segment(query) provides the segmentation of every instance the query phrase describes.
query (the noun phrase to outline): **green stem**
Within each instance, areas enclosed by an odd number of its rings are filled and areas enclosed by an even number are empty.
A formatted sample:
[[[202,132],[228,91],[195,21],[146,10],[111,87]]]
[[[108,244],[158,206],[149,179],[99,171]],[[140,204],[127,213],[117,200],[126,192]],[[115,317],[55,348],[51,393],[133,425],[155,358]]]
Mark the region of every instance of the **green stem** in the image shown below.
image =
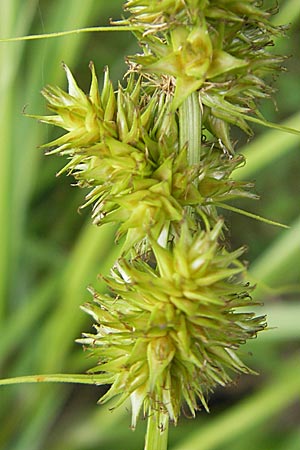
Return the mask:
[[[71,383],[88,384],[97,385],[97,377],[92,375],[72,374],[42,374],[40,375],[35,375],[15,377],[13,378],[0,379],[0,385],[20,384],[27,383],[45,383],[49,382],[60,383]]]
[[[145,440],[145,445],[144,450],[167,450],[168,438],[168,434],[169,418],[167,414],[162,414],[150,413],[148,417],[147,430]],[[159,424],[157,418],[159,417]]]
[[[77,34],[95,32],[103,32],[128,31],[133,32],[131,31],[137,30],[137,31],[141,29],[141,27],[135,27],[131,25],[126,26],[115,26],[93,27],[80,28],[78,29],[59,32],[30,35],[17,37],[1,38],[0,43],[6,42],[13,42],[34,40],[54,38]]]
[[[179,125],[180,147],[187,146],[188,157],[188,161],[190,165],[196,164],[200,162],[201,152],[201,140],[202,118],[201,103],[200,105],[199,95],[197,92],[193,92],[182,104],[179,109]]]
[[[194,92],[182,104],[179,109],[179,140],[180,148],[187,147],[188,161],[190,165],[199,163],[201,150],[201,108],[198,93]],[[168,436],[169,418],[168,414],[158,414],[154,412],[149,412],[145,442],[145,446],[144,450],[167,450]],[[158,241],[162,247],[167,247],[170,223],[168,221],[164,227]]]
[[[194,92],[182,104],[179,109],[179,132],[180,148],[187,146],[188,161],[190,165],[199,163],[201,154],[201,108],[198,93]],[[158,414],[154,412],[150,412],[148,418],[147,430],[146,434],[144,450],[166,450],[168,441],[168,429],[169,421],[168,414]],[[165,240],[165,236],[168,236],[168,231],[164,229],[165,233],[160,237]]]
[[[199,164],[201,156],[202,120],[202,111],[198,92],[194,92],[187,97],[179,108],[179,139],[180,149],[186,146],[187,148],[187,157],[190,165]],[[187,209],[187,214],[192,217],[193,214],[192,208],[188,206]],[[198,185],[198,181],[197,178],[194,182],[196,188]]]

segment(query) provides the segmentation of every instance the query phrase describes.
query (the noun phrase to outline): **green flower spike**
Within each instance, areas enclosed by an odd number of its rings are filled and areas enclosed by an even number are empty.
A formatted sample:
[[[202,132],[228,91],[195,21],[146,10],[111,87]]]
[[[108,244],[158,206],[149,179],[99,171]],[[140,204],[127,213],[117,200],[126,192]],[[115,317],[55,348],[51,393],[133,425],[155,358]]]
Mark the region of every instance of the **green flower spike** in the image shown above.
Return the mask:
[[[58,153],[69,156],[70,160],[61,172],[67,171],[73,174],[81,187],[91,187],[92,191],[88,194],[86,204],[94,203],[93,219],[95,223],[118,222],[123,224],[119,231],[119,237],[131,229],[135,229],[128,238],[128,248],[140,239],[144,238],[146,232],[151,228],[153,233],[159,236],[166,221],[178,221],[182,219],[182,206],[177,198],[172,196],[173,182],[173,172],[181,170],[184,159],[187,167],[185,150],[177,155],[177,126],[174,115],[170,114],[168,110],[170,102],[164,93],[153,92],[151,97],[145,92],[141,92],[141,83],[130,76],[126,88],[119,87],[115,94],[106,70],[102,93],[99,95],[98,84],[93,65],[91,65],[92,81],[89,95],[85,95],[77,85],[69,69],[65,66],[69,84],[68,94],[58,88],[48,87],[42,91],[48,102],[49,109],[55,112],[54,116],[34,116],[43,122],[59,126],[68,131],[65,135],[45,145],[45,147],[57,147],[49,153]],[[178,187],[176,195],[184,197],[183,204],[188,196],[188,188],[185,183],[182,188]]]
[[[180,24],[188,25],[197,21],[197,15],[201,12],[208,18],[212,20],[223,20],[241,23],[245,17],[251,17],[252,20],[256,20],[265,25],[271,27],[268,21],[270,13],[261,9],[259,1],[255,0],[161,0],[157,1],[149,0],[129,0],[124,4],[124,9],[130,13],[129,19],[123,22],[129,22],[144,29],[145,34],[152,33],[176,27]]]
[[[139,64],[146,72],[161,75],[167,74],[174,78],[175,82],[175,90],[173,102],[173,109],[176,110],[184,100],[193,92],[199,89],[207,79],[213,78],[230,71],[233,71],[249,64],[245,61],[234,57],[220,49],[214,49],[213,44],[208,32],[205,19],[199,18],[198,23],[190,27],[178,27],[170,31],[170,36],[166,41],[155,36],[146,36],[145,42],[141,39],[142,46],[144,44],[151,49],[151,53],[146,53],[142,56],[130,57],[131,61],[135,64]]]
[[[253,0],[166,0],[162,2],[154,2],[150,0],[134,0],[126,2],[124,9],[131,14],[127,21],[141,27],[142,31],[137,34],[143,53],[128,58],[135,70],[147,73],[147,77],[152,73],[153,79],[158,85],[161,76],[168,75],[174,88],[173,110],[177,109],[192,92],[199,91],[201,103],[204,110],[203,125],[214,134],[228,152],[233,153],[233,147],[231,143],[229,133],[231,125],[236,125],[248,134],[253,134],[248,122],[252,121],[270,126],[259,113],[258,102],[263,98],[269,98],[273,92],[269,82],[263,81],[267,74],[279,70],[284,59],[269,52],[268,48],[273,45],[273,39],[284,32],[284,27],[274,27],[269,20],[272,12],[264,11],[260,8],[260,2]]]
[[[83,307],[96,321],[96,334],[86,334],[78,341],[88,347],[98,364],[89,372],[95,374],[96,383],[112,385],[100,401],[101,403],[119,395],[117,406],[130,396],[132,407],[132,427],[136,426],[137,419],[142,409],[144,415],[157,414],[157,423],[166,423],[161,417],[166,416],[176,423],[182,407],[186,403],[193,416],[198,408],[198,399],[207,410],[206,396],[218,385],[224,386],[230,382],[232,373],[236,372],[253,373],[237,356],[236,351],[247,339],[255,337],[257,332],[265,328],[265,318],[244,311],[244,307],[253,307],[253,303],[241,278],[246,269],[238,259],[244,248],[231,253],[217,243],[224,223],[220,220],[212,230],[192,235],[186,223],[183,223],[180,235],[169,250],[160,246],[155,240],[151,241],[157,264],[155,269],[143,260],[133,260],[131,264],[125,260],[120,260],[106,282],[113,295],[101,295],[93,290],[94,302]]]
[[[102,98],[100,98],[97,80],[93,64],[91,62],[90,66],[92,73],[92,81],[89,95],[86,95],[78,86],[69,68],[64,63],[63,67],[66,73],[68,81],[68,93],[57,87],[48,86],[41,91],[47,101],[49,109],[57,114],[53,116],[31,116],[45,123],[52,124],[67,130],[67,134],[43,146],[45,147],[56,147],[52,153],[60,153],[73,156],[76,152],[76,159],[70,165],[71,168],[82,160],[82,148],[87,152],[94,145],[107,136],[116,137],[116,128],[113,121],[115,110],[115,99],[113,91],[106,71],[105,84],[102,93]]]
[[[231,172],[240,164],[242,158],[229,159],[223,156],[216,146],[204,153],[200,164],[189,165],[186,148],[178,149],[178,132],[175,114],[170,111],[170,96],[155,90],[150,97],[146,90],[142,91],[141,80],[135,80],[134,75],[130,76],[126,87],[119,86],[117,93],[114,92],[106,69],[103,88],[100,94],[94,67],[91,63],[92,79],[90,91],[87,96],[77,85],[69,69],[64,65],[69,84],[68,94],[59,88],[48,87],[42,91],[48,102],[48,107],[57,115],[37,117],[42,121],[62,127],[68,132],[45,146],[56,147],[49,153],[58,153],[68,156],[70,160],[61,172],[67,171],[75,176],[79,186],[91,188],[84,206],[93,204],[93,222],[99,225],[109,222],[120,223],[117,238],[126,235],[123,251],[127,252],[151,233],[154,238],[158,239],[168,223],[174,233],[179,226],[187,206],[200,207],[207,214],[207,206],[239,196],[253,196],[246,190],[251,185],[235,182],[230,179]]]

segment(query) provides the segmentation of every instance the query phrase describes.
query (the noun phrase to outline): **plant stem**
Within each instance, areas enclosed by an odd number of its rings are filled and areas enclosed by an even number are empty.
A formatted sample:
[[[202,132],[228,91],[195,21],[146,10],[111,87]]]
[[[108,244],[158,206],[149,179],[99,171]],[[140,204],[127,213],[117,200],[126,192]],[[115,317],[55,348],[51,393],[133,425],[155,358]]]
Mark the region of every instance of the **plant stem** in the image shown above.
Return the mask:
[[[194,92],[182,104],[179,109],[179,138],[180,148],[187,146],[188,163],[191,165],[199,163],[201,154],[201,145],[202,113],[198,93]],[[144,450],[166,450],[168,441],[168,431],[169,419],[167,414],[159,415],[160,424],[157,420],[158,415],[150,412],[149,414],[145,442],[145,446]],[[169,224],[166,224],[159,240],[160,245],[166,247],[168,238]],[[194,184],[198,184],[196,180]],[[189,215],[191,212],[189,208]]]
[[[201,152],[202,124],[202,111],[198,92],[194,92],[188,96],[179,108],[179,139],[180,149],[187,145],[187,157],[190,165],[197,164],[200,162]],[[187,209],[187,213],[189,216],[193,216],[193,212],[192,208],[188,206]],[[194,180],[194,184],[197,188],[198,183],[198,179]]]
[[[134,27],[132,24],[127,26],[114,26],[96,27],[92,27],[80,28],[78,29],[59,32],[38,34],[34,35],[29,35],[17,37],[7,38],[0,38],[0,42],[13,42],[33,40],[46,39],[53,38],[62,37],[75,34],[77,35],[82,33],[99,32],[113,32],[118,31],[116,32],[128,31],[132,32],[134,30],[140,30],[140,27]]]
[[[201,106],[200,104],[199,95],[197,92],[193,92],[182,104],[179,109],[179,130],[180,148],[186,145],[187,147],[188,161],[190,165],[196,164],[200,162],[201,152],[201,143],[202,115]]]
[[[150,412],[148,418],[147,428],[145,440],[145,445],[144,450],[167,450],[168,438],[168,434],[169,418],[167,414],[163,414],[159,415],[152,412]],[[157,420],[158,416],[160,420],[160,424]]]
[[[180,148],[187,146],[188,163],[191,165],[199,163],[201,154],[201,117],[202,119],[201,108],[198,93],[194,92],[182,104],[179,109],[179,132]],[[160,415],[150,412],[148,417],[148,421],[145,442],[145,450],[167,450],[168,434],[168,425],[169,419],[167,414],[162,414]],[[168,230],[164,229],[165,233],[162,233],[161,239],[165,241],[166,236],[168,236]]]

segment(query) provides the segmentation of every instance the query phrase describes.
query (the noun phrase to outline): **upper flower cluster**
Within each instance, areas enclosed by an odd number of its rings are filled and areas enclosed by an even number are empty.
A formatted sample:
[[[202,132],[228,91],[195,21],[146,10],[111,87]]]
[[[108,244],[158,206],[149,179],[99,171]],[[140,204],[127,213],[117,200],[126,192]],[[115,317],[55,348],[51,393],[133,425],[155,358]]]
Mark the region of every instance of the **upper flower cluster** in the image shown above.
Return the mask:
[[[197,21],[197,16],[200,12],[210,19],[221,20],[229,20],[233,22],[240,22],[245,15],[253,20],[264,22],[268,19],[269,14],[257,7],[259,1],[255,0],[160,0],[155,2],[152,0],[128,0],[123,8],[131,13],[129,20],[134,24],[145,28],[145,33],[152,33],[161,30],[170,29],[170,27],[176,27],[180,24],[188,25]]]
[[[268,48],[273,45],[273,38],[283,32],[282,28],[272,26],[270,20],[271,13],[258,8],[259,2],[255,0],[165,0],[157,2],[150,0],[130,0],[125,5],[125,9],[130,12],[129,22],[140,27],[140,31],[136,32],[143,52],[128,58],[135,70],[152,74],[154,78],[168,74],[175,88],[173,103],[174,111],[193,92],[199,90],[202,105],[205,109],[205,120],[204,124],[207,129],[212,128],[227,150],[232,153],[233,149],[229,136],[228,125],[236,125],[250,135],[252,130],[247,123],[253,113],[257,120],[264,122],[258,112],[258,101],[269,96],[273,91],[269,84],[264,81],[267,72],[278,70],[283,59],[270,52]],[[221,133],[212,124],[216,119],[223,124]]]

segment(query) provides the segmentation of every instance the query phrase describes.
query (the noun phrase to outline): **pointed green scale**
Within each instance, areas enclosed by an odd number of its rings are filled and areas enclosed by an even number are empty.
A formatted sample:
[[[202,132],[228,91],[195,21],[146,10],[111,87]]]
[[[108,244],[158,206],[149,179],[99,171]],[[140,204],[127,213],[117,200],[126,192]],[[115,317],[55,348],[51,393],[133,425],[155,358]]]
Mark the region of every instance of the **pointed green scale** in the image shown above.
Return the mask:
[[[92,74],[92,79],[89,94],[92,104],[94,104],[98,109],[102,108],[99,90],[98,81],[96,74],[95,67],[93,63],[91,61],[89,66]]]

